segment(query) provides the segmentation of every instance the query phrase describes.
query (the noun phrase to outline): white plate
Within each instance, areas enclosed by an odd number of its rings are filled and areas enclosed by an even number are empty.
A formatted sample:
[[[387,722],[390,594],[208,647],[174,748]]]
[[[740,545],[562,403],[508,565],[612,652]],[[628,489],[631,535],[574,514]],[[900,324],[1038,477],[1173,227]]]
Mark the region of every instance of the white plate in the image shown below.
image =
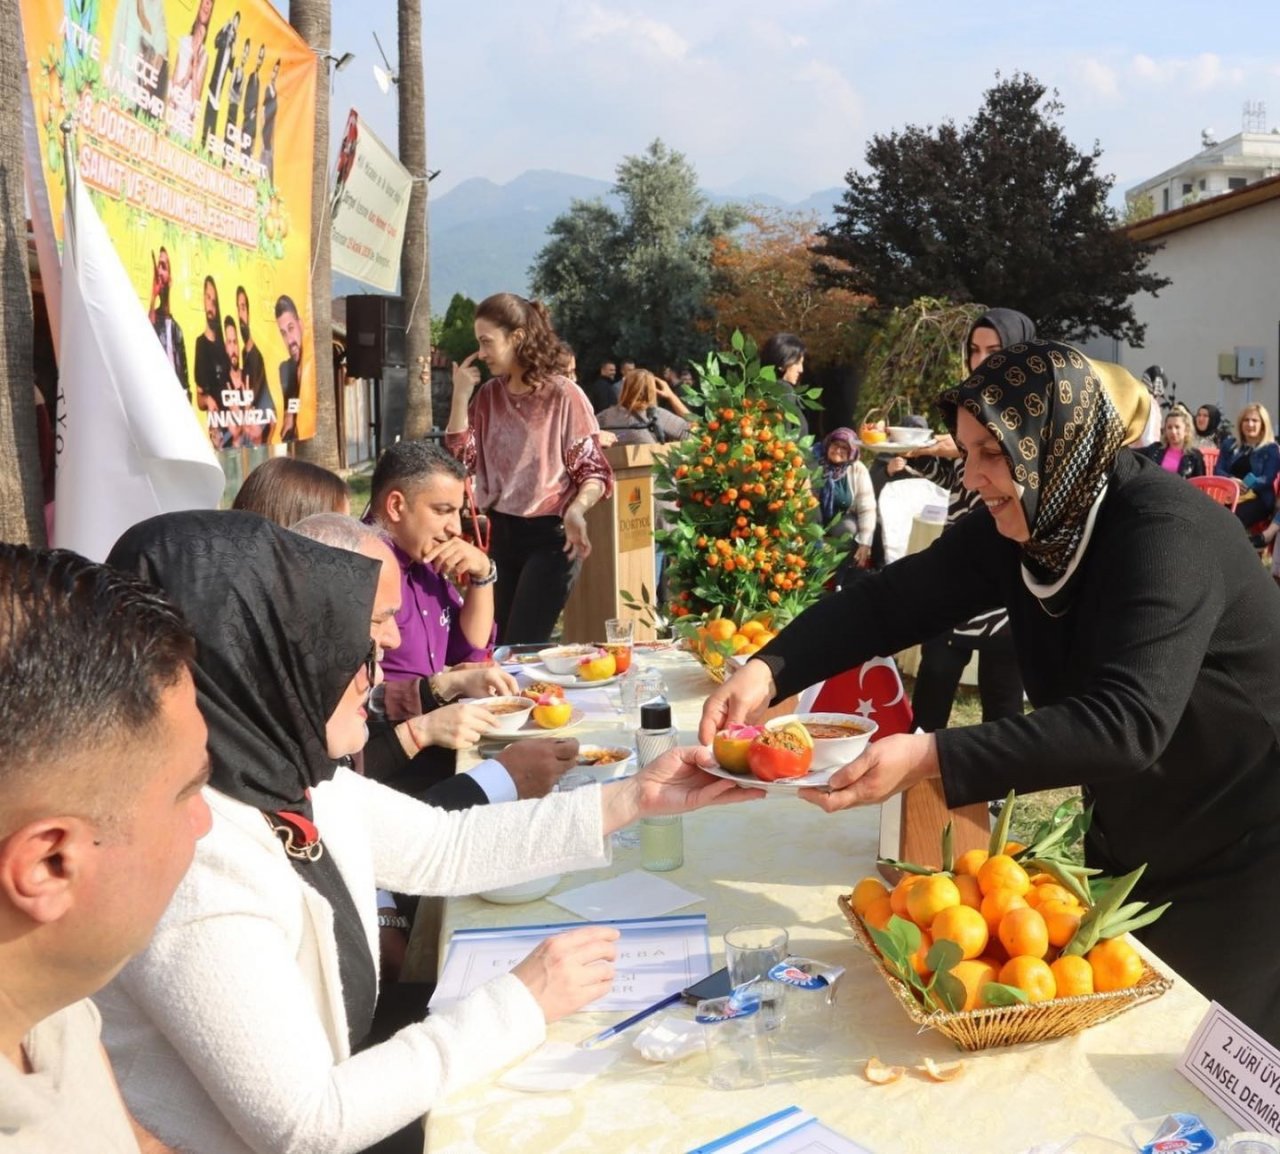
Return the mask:
[[[531,715],[520,728],[512,732],[493,730],[482,734],[482,738],[485,742],[559,736],[581,724],[585,718],[585,713],[581,708],[573,707],[569,720],[564,725],[554,728],[544,728],[536,724]]]
[[[931,448],[938,443],[938,439],[934,437],[924,442],[909,444],[896,443],[887,441],[875,443],[865,443],[854,438],[860,448],[874,454],[899,455],[916,450]]]
[[[476,896],[490,903],[504,905],[522,904],[543,898],[561,881],[561,874],[556,874],[526,882],[479,893]]]
[[[666,639],[641,640],[633,642],[633,650],[642,653],[650,653],[663,651],[674,648],[679,644],[678,639],[670,638]]]
[[[729,780],[744,788],[759,788],[767,791],[794,794],[801,788],[810,787],[824,787],[835,769],[814,771],[801,777],[787,779],[771,782],[762,781],[749,774],[745,775],[734,773],[724,769],[718,765],[704,767],[709,774]]]
[[[575,674],[564,675],[554,673],[541,664],[523,666],[520,673],[533,681],[542,680],[568,688],[585,689],[609,685],[619,680],[622,675],[616,674],[608,678],[593,680],[586,680]]]

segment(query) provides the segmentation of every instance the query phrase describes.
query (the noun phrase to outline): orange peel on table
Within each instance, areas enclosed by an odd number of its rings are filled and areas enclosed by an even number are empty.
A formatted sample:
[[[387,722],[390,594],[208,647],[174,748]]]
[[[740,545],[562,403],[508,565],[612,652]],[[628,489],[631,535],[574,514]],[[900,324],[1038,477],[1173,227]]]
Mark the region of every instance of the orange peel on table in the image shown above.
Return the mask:
[[[904,1068],[899,1066],[887,1066],[874,1056],[867,1059],[864,1068],[864,1075],[867,1080],[875,1084],[887,1084],[897,1081],[903,1076]]]
[[[926,1055],[922,1060],[924,1071],[929,1079],[936,1082],[947,1082],[955,1079],[963,1074],[965,1066],[964,1061],[957,1061],[948,1065],[940,1065]]]

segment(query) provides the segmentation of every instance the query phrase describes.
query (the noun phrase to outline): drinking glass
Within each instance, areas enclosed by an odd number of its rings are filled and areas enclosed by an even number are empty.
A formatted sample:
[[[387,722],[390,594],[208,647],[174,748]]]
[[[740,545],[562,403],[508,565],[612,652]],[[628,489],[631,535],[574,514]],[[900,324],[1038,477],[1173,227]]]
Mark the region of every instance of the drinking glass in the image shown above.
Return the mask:
[[[763,1026],[767,1030],[775,1030],[785,1020],[784,987],[769,977],[769,970],[787,956],[788,933],[784,928],[767,924],[751,923],[734,927],[724,935],[726,964],[732,988],[737,989],[751,982],[761,997]]]
[[[606,639],[605,649],[614,656],[618,674],[625,674],[631,669],[633,658],[634,620],[629,618],[613,618],[605,621]]]
[[[713,1088],[731,1090],[762,1086],[768,1081],[768,1044],[762,1029],[760,1003],[753,997],[741,998],[723,997],[699,1001],[695,1019],[702,1025],[703,1037],[709,1064],[709,1083]]]

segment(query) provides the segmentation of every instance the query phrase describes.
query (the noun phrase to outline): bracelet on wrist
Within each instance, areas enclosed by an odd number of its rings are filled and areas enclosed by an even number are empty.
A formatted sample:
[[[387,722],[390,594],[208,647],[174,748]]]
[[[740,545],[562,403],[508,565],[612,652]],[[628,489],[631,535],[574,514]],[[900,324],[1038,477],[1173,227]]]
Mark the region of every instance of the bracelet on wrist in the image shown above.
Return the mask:
[[[427,683],[429,691],[437,704],[442,706],[451,702],[457,695],[456,693],[451,695],[447,694],[441,687],[439,673],[431,676],[427,679]]]
[[[397,929],[406,932],[410,931],[410,924],[408,918],[398,913],[378,913],[377,918],[377,924],[379,928],[388,928]]]
[[[419,741],[417,733],[411,722],[405,722],[404,724],[409,734],[416,751],[420,752],[426,747],[424,743]]]
[[[471,588],[484,587],[496,583],[498,576],[498,569],[494,560],[490,559],[489,571],[483,578],[476,578],[472,577],[469,583]]]

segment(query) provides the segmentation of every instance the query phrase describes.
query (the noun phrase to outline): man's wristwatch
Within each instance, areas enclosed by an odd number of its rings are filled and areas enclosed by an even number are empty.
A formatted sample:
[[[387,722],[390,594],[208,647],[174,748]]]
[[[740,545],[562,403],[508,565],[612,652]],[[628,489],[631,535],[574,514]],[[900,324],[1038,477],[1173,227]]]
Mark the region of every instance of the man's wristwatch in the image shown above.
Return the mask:
[[[486,576],[482,578],[471,578],[469,585],[474,588],[488,586],[494,584],[498,578],[498,571],[495,560],[490,559],[490,567]]]
[[[377,924],[379,928],[392,928],[406,932],[410,931],[410,923],[407,917],[398,913],[387,913],[379,912],[377,916]]]

